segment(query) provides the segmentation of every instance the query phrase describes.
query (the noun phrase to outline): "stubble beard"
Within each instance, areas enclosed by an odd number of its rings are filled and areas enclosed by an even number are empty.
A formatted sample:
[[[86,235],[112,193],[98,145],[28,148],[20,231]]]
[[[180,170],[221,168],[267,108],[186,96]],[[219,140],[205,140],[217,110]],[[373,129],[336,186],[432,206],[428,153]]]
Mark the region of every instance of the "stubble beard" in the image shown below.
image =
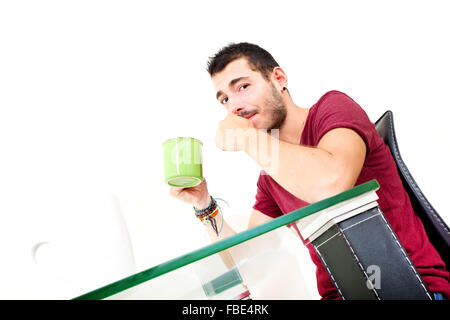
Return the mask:
[[[269,134],[273,129],[280,129],[284,123],[286,118],[287,113],[287,109],[282,99],[281,94],[277,90],[273,84],[271,84],[271,92],[269,96],[265,100],[265,105],[267,109],[268,113],[271,117],[270,125],[266,129]]]

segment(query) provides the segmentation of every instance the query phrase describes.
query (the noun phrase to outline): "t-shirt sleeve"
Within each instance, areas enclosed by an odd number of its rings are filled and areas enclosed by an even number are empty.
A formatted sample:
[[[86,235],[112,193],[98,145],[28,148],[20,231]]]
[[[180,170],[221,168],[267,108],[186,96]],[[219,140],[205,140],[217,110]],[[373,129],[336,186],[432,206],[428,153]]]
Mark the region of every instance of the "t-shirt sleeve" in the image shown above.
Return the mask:
[[[366,154],[369,153],[372,142],[374,130],[374,125],[370,120],[365,112],[355,101],[345,94],[338,91],[331,91],[325,96],[317,110],[314,127],[315,135],[315,144],[317,145],[322,137],[330,130],[338,128],[348,128],[357,132],[365,142],[366,146]]]
[[[267,190],[266,181],[265,181],[263,172],[261,172],[257,183],[257,192],[255,198],[255,204],[253,205],[253,209],[257,210],[266,215],[273,218],[276,218],[282,215],[282,211],[281,210],[273,198]]]

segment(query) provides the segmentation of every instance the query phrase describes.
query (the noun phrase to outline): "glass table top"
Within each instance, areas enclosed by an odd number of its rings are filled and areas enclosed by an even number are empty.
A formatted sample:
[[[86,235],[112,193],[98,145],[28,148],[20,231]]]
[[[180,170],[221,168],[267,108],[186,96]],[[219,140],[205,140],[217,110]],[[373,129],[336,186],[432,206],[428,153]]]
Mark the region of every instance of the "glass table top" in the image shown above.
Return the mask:
[[[350,201],[364,194],[375,191],[380,187],[375,179],[346,191],[279,217],[259,226],[249,229],[152,267],[74,298],[74,300],[117,299],[251,299],[253,289],[261,285],[270,278],[275,279],[278,273],[289,272],[289,263],[281,264],[292,259],[292,254],[281,245],[273,247],[267,245],[273,237],[277,237],[276,231],[280,231],[280,227],[287,226],[309,216],[334,208],[342,203]],[[290,291],[296,288],[281,287],[277,290]]]

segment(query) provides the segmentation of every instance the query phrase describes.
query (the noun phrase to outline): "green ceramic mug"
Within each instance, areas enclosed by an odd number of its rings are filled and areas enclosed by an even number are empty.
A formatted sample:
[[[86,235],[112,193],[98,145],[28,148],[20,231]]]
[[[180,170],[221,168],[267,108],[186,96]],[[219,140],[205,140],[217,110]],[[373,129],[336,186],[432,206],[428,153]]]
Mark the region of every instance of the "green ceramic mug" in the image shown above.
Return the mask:
[[[164,161],[164,176],[165,182],[171,186],[178,187],[192,187],[200,184],[203,179],[202,170],[202,143],[199,139],[184,137],[179,137],[177,138],[169,139],[162,144]]]

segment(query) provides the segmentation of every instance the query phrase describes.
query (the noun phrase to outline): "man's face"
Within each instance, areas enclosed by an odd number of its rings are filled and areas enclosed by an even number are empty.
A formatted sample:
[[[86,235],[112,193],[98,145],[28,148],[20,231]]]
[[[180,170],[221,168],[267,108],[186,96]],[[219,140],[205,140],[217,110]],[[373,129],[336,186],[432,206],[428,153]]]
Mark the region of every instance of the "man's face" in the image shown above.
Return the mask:
[[[267,81],[258,71],[253,71],[244,57],[233,61],[227,65],[223,71],[213,75],[212,79],[214,87],[216,91],[216,97],[221,104],[224,105],[228,112],[248,119],[252,121],[254,127],[258,129],[276,129],[280,128],[284,121],[286,116],[286,107],[279,92],[271,81]]]

